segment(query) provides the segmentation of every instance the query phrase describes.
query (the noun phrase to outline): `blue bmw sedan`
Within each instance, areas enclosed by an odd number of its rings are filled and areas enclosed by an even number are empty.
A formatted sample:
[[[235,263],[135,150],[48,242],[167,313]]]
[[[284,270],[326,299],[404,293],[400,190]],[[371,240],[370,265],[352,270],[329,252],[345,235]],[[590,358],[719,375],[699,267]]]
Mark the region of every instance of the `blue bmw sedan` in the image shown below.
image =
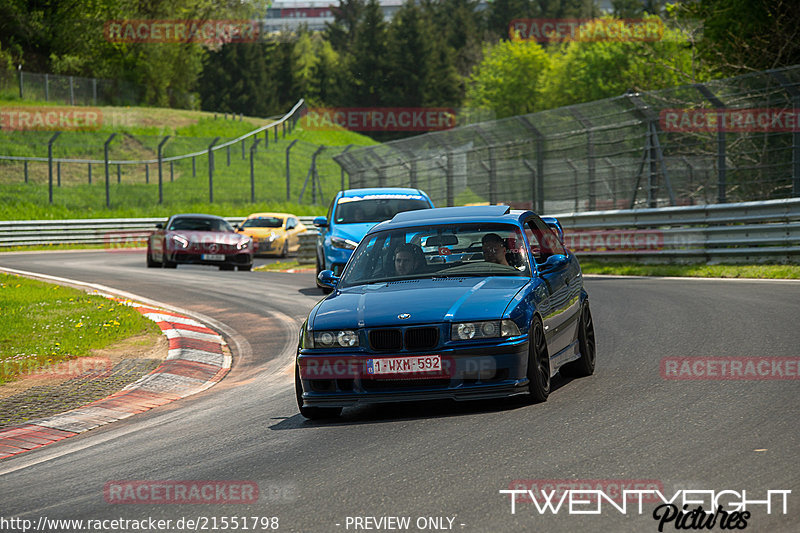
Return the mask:
[[[507,206],[474,206],[402,212],[372,228],[361,241],[339,277],[329,270],[319,273],[319,281],[334,291],[312,309],[302,328],[295,367],[296,395],[301,414],[309,419],[338,416],[343,407],[367,403],[448,398],[462,400],[526,395],[533,403],[547,400],[555,372],[587,377],[594,372],[596,344],[592,318],[579,264],[553,228],[561,228],[554,218],[547,224],[531,211],[513,211]]]

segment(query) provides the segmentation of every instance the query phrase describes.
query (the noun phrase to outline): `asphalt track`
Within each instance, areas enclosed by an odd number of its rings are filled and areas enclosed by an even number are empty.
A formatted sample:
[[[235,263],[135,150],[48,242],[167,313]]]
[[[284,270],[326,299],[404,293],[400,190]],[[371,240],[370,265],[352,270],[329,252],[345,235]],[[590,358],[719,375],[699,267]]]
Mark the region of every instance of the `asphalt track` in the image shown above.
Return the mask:
[[[767,515],[764,505],[753,505],[746,531],[800,531],[800,411],[799,380],[666,380],[660,372],[661,358],[689,356],[800,356],[800,282],[595,278],[586,279],[597,331],[598,365],[594,377],[559,382],[547,403],[532,406],[510,401],[470,403],[435,402],[348,409],[338,422],[309,422],[297,413],[291,367],[298,329],[312,305],[322,297],[309,273],[222,272],[207,267],[180,267],[175,270],[146,269],[141,251],[0,254],[1,266],[98,283],[200,313],[224,325],[235,356],[232,371],[220,384],[203,393],[0,462],[0,519],[98,519],[173,519],[172,532],[178,519],[207,517],[206,530],[223,531],[221,517],[279,517],[278,530],[321,532],[392,530],[355,528],[353,517],[410,517],[409,530],[498,531],[658,531],[653,502],[644,504],[642,513],[631,503],[624,514],[607,504],[600,514],[539,513],[532,503],[517,503],[513,515],[509,496],[498,492],[526,479],[543,488],[548,480],[603,480],[610,493],[620,481],[657,483],[668,498],[683,489],[747,491],[748,500],[765,499],[768,490],[791,490],[786,513],[776,504]],[[258,483],[259,499],[251,504],[116,504],[105,501],[104,486],[121,481],[241,480]],[[672,522],[663,531],[678,531]],[[442,516],[441,522],[422,520]],[[99,531],[126,531],[111,527]]]

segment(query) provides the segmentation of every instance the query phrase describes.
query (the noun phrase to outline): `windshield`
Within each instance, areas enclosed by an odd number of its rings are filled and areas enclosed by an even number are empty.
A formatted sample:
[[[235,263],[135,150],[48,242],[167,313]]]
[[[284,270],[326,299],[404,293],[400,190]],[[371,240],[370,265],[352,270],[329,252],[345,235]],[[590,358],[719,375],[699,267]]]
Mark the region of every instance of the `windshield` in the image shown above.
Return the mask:
[[[522,234],[518,227],[506,224],[473,224],[453,226],[436,226],[418,227],[380,232],[370,235],[360,243],[345,271],[339,286],[344,287],[362,284],[428,277],[442,278],[472,276],[530,276],[530,268]]]
[[[173,219],[167,230],[203,231],[220,232],[232,232],[234,231],[231,225],[223,219],[209,218],[203,218],[182,217]]]
[[[431,208],[423,196],[416,195],[404,196],[372,195],[370,196],[346,197],[339,199],[334,217],[336,224],[361,223],[375,223],[390,219],[400,212]]]
[[[254,218],[246,220],[242,223],[241,228],[281,228],[283,224],[283,219],[276,217],[261,217],[259,218]]]

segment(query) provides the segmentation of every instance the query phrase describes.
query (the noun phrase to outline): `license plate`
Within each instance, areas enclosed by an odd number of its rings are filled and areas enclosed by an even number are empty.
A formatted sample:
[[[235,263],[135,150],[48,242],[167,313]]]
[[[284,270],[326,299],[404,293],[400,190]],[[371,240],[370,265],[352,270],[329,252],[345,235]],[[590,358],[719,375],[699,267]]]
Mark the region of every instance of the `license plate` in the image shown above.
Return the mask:
[[[213,261],[224,261],[225,259],[225,255],[223,254],[202,254],[202,260]]]
[[[422,356],[417,356],[390,358],[367,359],[367,374],[377,375],[394,374],[403,374],[401,375],[416,374],[440,373],[442,369],[441,356],[437,355],[426,355]]]

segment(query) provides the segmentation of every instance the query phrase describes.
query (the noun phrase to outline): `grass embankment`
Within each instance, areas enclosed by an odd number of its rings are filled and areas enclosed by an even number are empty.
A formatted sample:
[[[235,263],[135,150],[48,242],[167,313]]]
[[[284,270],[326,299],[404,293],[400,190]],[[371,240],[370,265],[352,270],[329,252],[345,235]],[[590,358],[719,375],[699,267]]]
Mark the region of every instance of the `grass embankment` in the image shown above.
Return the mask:
[[[91,355],[93,349],[101,349],[121,340],[137,335],[150,334],[155,338],[161,333],[157,325],[129,306],[97,295],[91,295],[76,289],[50,284],[0,272],[0,380],[0,384],[11,381],[20,375],[32,373],[47,376],[53,372],[59,362]]]
[[[215,167],[213,183],[214,202],[210,203],[207,147],[218,137],[217,146],[273,121],[249,117],[240,119],[206,112],[149,108],[100,107],[104,121],[100,130],[88,132],[65,131],[53,145],[54,158],[104,160],[103,145],[112,133],[118,133],[109,146],[109,160],[147,160],[157,158],[157,146],[167,134],[171,136],[162,149],[164,158],[202,151],[195,161],[188,159],[175,162],[171,172],[169,162],[162,165],[163,204],[158,205],[158,168],[156,164],[144,165],[121,165],[119,173],[116,164],[109,167],[110,208],[105,208],[105,167],[101,164],[92,164],[92,181],[89,185],[89,163],[65,163],[61,165],[61,187],[57,184],[57,164],[53,168],[54,182],[53,204],[48,204],[48,166],[46,162],[29,162],[28,183],[24,183],[24,163],[15,161],[0,161],[0,220],[136,217],[167,216],[176,212],[203,212],[241,217],[255,211],[286,211],[298,214],[317,214],[324,211],[331,196],[340,188],[341,168],[331,159],[348,145],[370,145],[376,142],[365,136],[346,131],[305,131],[301,124],[284,138],[280,127],[277,142],[271,129],[267,148],[262,132],[254,158],[255,203],[251,203],[250,176],[250,150],[254,139],[245,140],[243,159],[241,142],[231,146],[229,163],[227,148],[214,152]],[[54,133],[50,131],[0,131],[0,155],[47,157],[47,143]],[[312,155],[321,144],[327,146],[317,157],[320,190],[313,206],[311,180],[307,181]],[[290,152],[290,189],[288,202],[286,191],[286,149],[296,140]],[[21,107],[21,102],[0,101],[0,106]],[[301,203],[300,196],[305,184],[306,189]]]
[[[761,279],[800,279],[800,265],[742,265],[728,264],[706,265],[702,264],[690,265],[647,265],[627,263],[610,263],[585,260],[580,261],[582,272],[588,274],[615,275],[648,276],[683,277],[734,278]]]

